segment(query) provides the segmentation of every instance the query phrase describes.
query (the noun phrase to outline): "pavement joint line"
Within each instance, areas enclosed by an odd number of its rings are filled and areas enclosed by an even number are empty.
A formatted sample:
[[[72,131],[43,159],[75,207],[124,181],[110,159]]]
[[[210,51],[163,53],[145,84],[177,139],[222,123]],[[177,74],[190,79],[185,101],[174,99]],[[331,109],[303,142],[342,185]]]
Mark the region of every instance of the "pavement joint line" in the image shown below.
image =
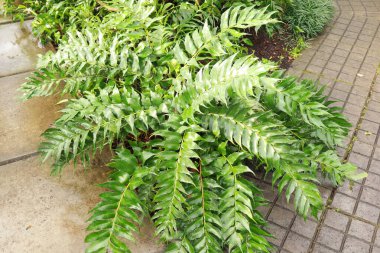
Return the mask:
[[[29,69],[27,70],[14,73],[5,75],[0,75],[0,78],[12,77],[13,76],[24,74],[31,72],[35,69],[33,68],[34,69]]]
[[[0,27],[4,25],[14,24],[16,23],[20,23],[20,21],[16,20],[8,20],[10,21],[5,21],[0,23]],[[33,17],[27,17],[23,20],[26,21],[33,20]]]
[[[270,202],[269,208],[266,215],[265,215],[264,219],[267,220],[268,220],[269,217],[273,209],[276,205],[277,200],[279,199],[279,195],[275,188],[273,188],[273,192],[275,193],[275,199],[274,197],[273,202]],[[264,179],[265,175],[264,175],[260,177],[253,177],[257,180],[261,180],[261,182],[267,185],[271,186],[273,185],[265,180]]]
[[[338,78],[342,73],[342,71],[348,60],[352,50],[353,50],[354,47],[358,40],[358,36],[362,33],[363,29],[365,26],[368,20],[368,18],[367,17],[365,21],[363,24],[360,28],[360,30],[358,33],[358,35],[355,41],[355,43],[353,43],[349,51],[350,52],[346,57],[343,63],[342,63],[337,76]],[[354,20],[356,16],[354,14],[351,19],[339,41],[340,42],[343,38],[347,38],[343,35],[345,35],[353,20]],[[328,95],[329,99],[330,98],[332,93],[334,90],[339,79],[337,79],[332,85]],[[331,60],[333,54],[331,54],[328,60],[324,66],[322,72],[327,69],[328,69],[327,66],[328,64]],[[356,75],[355,78],[352,84],[350,91],[352,91],[353,84],[354,84],[357,77]],[[337,48],[338,44],[337,44],[334,49],[334,53]],[[369,48],[368,46],[366,55],[367,55]],[[364,59],[363,60],[360,65],[361,66],[362,66]],[[345,101],[343,108],[345,107],[346,103]],[[348,98],[347,97],[346,101],[348,100]],[[360,69],[359,67],[358,71]]]
[[[349,234],[348,236],[356,239],[368,245],[371,245],[372,243],[356,236],[354,235]],[[331,229],[337,232],[342,233],[344,233],[340,230],[335,229],[337,228],[332,227],[329,225],[325,225],[323,226]],[[331,249],[333,249],[328,246],[324,244],[319,243],[320,244],[327,248]],[[333,251],[342,253],[342,250],[340,249],[336,250],[336,249]],[[359,252],[357,253],[361,253],[363,252]],[[374,244],[372,245],[377,245],[375,244]],[[318,245],[318,242],[316,242],[317,243]]]
[[[372,95],[374,89],[375,83],[380,71],[380,65],[379,65],[371,83],[370,89],[367,96],[365,103],[363,107],[358,121],[349,144],[346,150],[344,157],[344,161],[347,161],[352,151],[354,145],[358,138],[358,133],[361,128],[364,118],[368,109],[369,102],[371,101]],[[356,213],[360,200],[366,180],[366,178],[364,178],[362,183],[360,187],[359,193],[355,200],[355,205],[352,213]],[[351,226],[352,221],[352,217],[350,217],[344,235],[341,245],[340,250],[343,251],[344,245],[348,236],[348,233]],[[374,154],[375,148],[372,148],[372,150],[370,158],[366,168],[367,173],[372,160]],[[379,129],[376,138],[375,142],[376,144],[379,138],[380,131]],[[380,25],[377,28],[376,34],[379,31]],[[369,54],[367,50],[366,56]],[[371,43],[372,46],[374,38]],[[346,101],[345,105],[348,102]]]
[[[338,208],[333,207],[329,205],[325,207],[329,210],[332,210],[338,213],[342,214],[351,218],[355,220],[361,221],[365,223],[369,224],[377,228],[380,228],[380,224],[370,221],[358,216],[345,211]]]
[[[296,213],[293,217],[289,226],[286,230],[285,234],[280,244],[279,248],[282,249],[283,249],[283,248],[288,237],[291,231],[292,226],[293,226],[297,216],[297,215]]]
[[[371,243],[369,252],[373,252],[373,247],[374,249],[375,242],[377,235],[378,232],[379,234],[379,228],[380,227],[376,226],[373,233],[371,240]],[[377,221],[378,224],[380,224],[380,214]]]
[[[372,97],[372,93],[374,92],[374,88],[376,81],[376,80],[380,73],[380,64],[372,80],[369,92],[368,93],[363,107],[360,114],[359,119],[356,125],[350,141],[343,157],[343,160],[346,161],[351,153],[355,142],[356,142],[358,135],[358,133],[364,120],[367,110],[368,112],[368,108],[369,102],[370,102]],[[346,105],[348,99],[347,99],[345,103]],[[377,29],[379,30],[380,25]]]
[[[13,163],[28,159],[29,158],[36,156],[40,153],[38,152],[33,152],[28,154],[27,154],[16,157],[2,161],[0,161],[0,167],[3,166]]]
[[[366,101],[361,113],[361,115],[358,122],[357,122],[355,130],[350,141],[350,144],[344,155],[343,160],[346,160],[352,150],[353,144],[356,141],[358,132],[358,126],[359,128],[364,119],[365,114],[374,86],[376,78],[379,73],[377,71],[372,81],[370,90],[368,93]],[[315,244],[325,220],[328,208],[325,208],[322,212],[321,218],[319,222],[308,251],[310,253],[314,250]],[[347,237],[347,229],[349,229],[350,223],[352,220],[351,218],[348,223],[344,237],[342,241],[340,251],[341,251],[344,245],[345,241]],[[334,188],[329,196],[329,200],[332,201],[336,193],[336,188]],[[350,19],[350,23],[346,26],[345,33],[352,22],[355,16],[354,14]],[[368,17],[366,17],[365,21],[359,33],[360,34],[363,30],[363,28],[368,21]],[[379,26],[378,26],[375,34],[372,39],[371,46],[376,37],[376,34],[379,30]],[[368,47],[367,51],[361,65],[362,66],[365,58],[367,57],[370,47]],[[333,89],[334,91],[335,82],[331,88],[330,95]],[[354,211],[357,209],[358,201],[357,199]],[[347,103],[348,99],[346,99],[344,105],[348,104]],[[326,63],[322,71],[326,68],[327,63]],[[355,75],[354,83],[357,78]],[[351,86],[350,95],[352,91],[352,87]],[[360,192],[358,198],[360,201]],[[353,45],[359,40],[357,39]],[[341,74],[342,67],[339,72]],[[348,57],[344,60],[347,61]],[[327,62],[329,62],[330,57]],[[363,186],[361,186],[362,191]],[[319,45],[323,44],[323,42]],[[342,66],[343,67],[344,63]]]
[[[316,229],[313,236],[312,237],[311,242],[307,251],[307,253],[311,253],[313,252],[319,235],[324,223],[325,219],[327,215],[327,208],[325,207],[322,211],[319,221],[318,221]],[[332,202],[336,192],[336,188],[334,188],[331,192],[326,202],[330,201]],[[344,34],[347,32],[348,28],[353,21],[354,19],[354,15],[350,17],[350,21],[349,22],[344,30]],[[321,74],[326,67],[328,63],[331,58],[331,56],[330,56],[326,63],[325,63],[321,72]],[[310,63],[315,56],[315,53],[312,58],[310,60],[308,64],[305,69],[310,65]],[[322,43],[321,42],[317,50],[318,51],[321,47],[323,43],[325,41],[326,37]],[[342,11],[339,9],[340,13],[338,19],[337,17],[337,21],[342,14]],[[330,88],[334,89],[335,84]],[[342,36],[339,41],[341,41],[343,37],[344,36]],[[346,63],[347,59],[346,57],[345,61]],[[331,92],[331,90],[329,95],[330,97]],[[336,45],[335,47],[334,51],[336,49]],[[339,6],[338,4],[338,8],[340,8]],[[341,72],[341,71],[342,70],[338,71]]]
[[[325,247],[334,252],[339,252],[341,253],[341,251],[334,249],[327,245],[320,243],[316,241],[315,244],[318,245]],[[302,234],[299,233],[299,232],[292,230],[290,231],[306,240],[310,241],[311,243],[311,239]],[[271,224],[274,224],[285,230],[291,229],[292,228],[288,228],[282,225],[272,221],[269,221],[268,223],[269,227]],[[360,238],[353,235],[350,235],[350,237],[352,237],[364,243],[369,244],[369,242],[365,240]],[[325,224],[324,226],[329,228],[337,232],[342,233],[342,231],[330,226]],[[274,245],[277,247],[278,247],[278,245]],[[372,245],[376,245],[375,243]]]

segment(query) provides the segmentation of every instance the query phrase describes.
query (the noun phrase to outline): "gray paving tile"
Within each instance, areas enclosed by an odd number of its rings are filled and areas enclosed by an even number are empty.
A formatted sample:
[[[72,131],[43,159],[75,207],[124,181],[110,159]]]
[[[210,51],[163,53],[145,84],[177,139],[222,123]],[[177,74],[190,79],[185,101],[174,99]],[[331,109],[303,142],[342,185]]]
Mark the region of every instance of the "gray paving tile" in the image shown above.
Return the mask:
[[[372,145],[374,145],[377,137],[376,133],[372,133],[367,131],[359,130],[357,136],[359,141]]]
[[[348,237],[344,245],[342,253],[348,253],[369,252],[370,246],[369,244],[357,239],[352,237]]]
[[[314,248],[313,253],[334,253],[336,252],[326,247],[319,244],[317,244]]]
[[[355,215],[368,221],[375,223],[377,223],[379,216],[380,212],[380,208],[369,204],[364,202],[359,202],[358,205]]]
[[[287,230],[273,223],[269,223],[269,226],[267,227],[267,231],[271,233],[274,236],[269,238],[268,237],[268,241],[274,245],[276,246],[280,246],[282,241],[284,238],[286,234]]]
[[[352,152],[349,157],[349,161],[353,163],[360,168],[365,169],[367,168],[369,161],[369,157],[358,153]]]
[[[28,25],[30,25],[30,21],[26,21],[22,27],[19,23],[5,24],[7,25],[0,25],[0,46],[0,77],[6,76],[18,73],[29,71],[34,69],[37,59],[38,54],[44,53],[46,50],[42,49],[37,46],[35,41],[33,40],[29,30]]]
[[[375,238],[375,242],[374,240],[375,245],[379,246],[380,248],[380,230],[378,230],[376,235]]]
[[[373,189],[366,187],[364,187],[363,190],[360,200],[364,201],[365,202],[369,203],[378,207],[380,207],[380,203],[379,192]]]
[[[324,223],[325,224],[331,227],[341,231],[344,232],[348,223],[349,219],[348,216],[344,215],[333,210],[328,210],[325,218]]]
[[[283,208],[276,206],[274,206],[268,218],[268,220],[272,222],[287,228],[288,227],[291,225],[291,222],[293,218],[295,215],[293,211],[287,210]]]
[[[372,237],[374,230],[374,226],[364,222],[357,220],[352,220],[348,233],[351,235],[363,240],[368,241],[366,242],[371,242]]]
[[[317,223],[313,220],[309,220],[311,219],[305,221],[302,217],[297,216],[291,228],[291,230],[307,238],[311,239],[313,236],[317,227]]]
[[[319,235],[317,239],[317,242],[324,246],[326,246],[335,250],[339,250],[341,243],[343,239],[344,234],[331,228],[324,226],[321,230]]]
[[[375,134],[377,133],[379,129],[379,125],[380,125],[379,123],[372,122],[367,120],[363,120],[362,124],[361,125],[361,129],[365,131],[368,131]]]
[[[372,160],[370,165],[369,170],[370,172],[375,173],[380,175],[380,161],[374,160]]]
[[[0,192],[0,227],[5,228],[0,230],[0,244],[3,251],[8,253],[25,252],[53,252],[58,253],[83,252],[85,246],[83,239],[86,234],[86,220],[89,216],[88,212],[98,201],[98,195],[102,190],[97,184],[106,181],[107,172],[106,168],[95,168],[85,171],[77,166],[75,170],[69,166],[61,177],[51,177],[47,166],[40,167],[39,158],[32,158],[0,167],[0,184],[2,188]],[[129,243],[132,252],[141,253],[154,253],[162,249],[156,242],[153,236],[152,226],[147,226],[143,228],[135,243]]]
[[[362,155],[366,156],[370,156],[372,152],[373,148],[373,146],[369,144],[360,141],[356,141],[354,144],[353,151]]]
[[[0,78],[0,86],[2,90],[0,93],[0,116],[1,120],[0,129],[0,161],[3,161],[23,155],[31,153],[36,151],[39,143],[41,140],[40,136],[58,116],[59,107],[55,105],[58,101],[58,99],[53,97],[33,99],[23,103],[20,98],[22,94],[16,90],[30,73],[26,73],[7,77]]]
[[[370,187],[376,190],[380,191],[380,175],[379,175],[369,172],[368,175],[367,179],[366,177],[365,185]]]
[[[355,199],[345,195],[338,193],[337,193],[334,198],[334,199],[332,203],[332,207],[336,208],[339,210],[346,211],[344,212],[352,213],[354,209],[356,201]]]
[[[338,187],[337,190],[338,193],[342,193],[351,197],[356,198],[359,194],[360,188],[361,190],[361,186],[359,183],[353,182],[348,182],[346,181],[343,185],[343,186]]]
[[[310,244],[310,240],[306,239],[306,238],[292,232],[290,232],[284,244],[283,248],[287,250],[292,253],[306,253],[308,250]]]

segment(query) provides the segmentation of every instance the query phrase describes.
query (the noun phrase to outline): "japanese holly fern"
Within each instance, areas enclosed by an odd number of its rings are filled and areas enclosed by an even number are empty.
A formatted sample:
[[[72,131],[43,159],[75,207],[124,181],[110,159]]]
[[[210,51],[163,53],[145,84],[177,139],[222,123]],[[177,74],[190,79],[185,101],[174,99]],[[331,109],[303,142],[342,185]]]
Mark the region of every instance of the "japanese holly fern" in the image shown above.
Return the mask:
[[[296,211],[304,217],[310,214],[316,216],[323,206],[318,187],[318,175],[323,175],[339,186],[345,179],[354,180],[365,175],[356,175],[354,165],[341,163],[334,149],[346,136],[350,125],[322,94],[322,90],[309,81],[298,82],[292,77],[286,77],[273,65],[261,62],[247,52],[240,42],[247,32],[275,22],[266,8],[257,8],[253,1],[187,1],[120,0],[98,1],[81,1],[80,6],[66,1],[62,8],[80,8],[74,15],[76,21],[81,15],[89,18],[69,26],[70,21],[62,25],[66,29],[56,52],[44,55],[39,62],[39,68],[22,87],[26,99],[58,93],[69,95],[61,117],[43,134],[44,140],[39,149],[44,159],[53,158],[52,173],[59,174],[64,166],[72,161],[86,164],[95,153],[109,146],[117,150],[110,166],[113,170],[108,181],[102,185],[107,190],[101,194],[101,200],[91,213],[86,241],[88,245],[87,252],[130,252],[124,240],[132,240],[144,216],[154,220],[157,235],[168,245],[166,252],[269,252],[271,247],[265,238],[269,235],[264,229],[265,220],[256,209],[267,202],[249,176],[260,170],[273,174],[273,183],[288,199],[293,198]],[[248,160],[254,161],[254,166],[247,167]]]

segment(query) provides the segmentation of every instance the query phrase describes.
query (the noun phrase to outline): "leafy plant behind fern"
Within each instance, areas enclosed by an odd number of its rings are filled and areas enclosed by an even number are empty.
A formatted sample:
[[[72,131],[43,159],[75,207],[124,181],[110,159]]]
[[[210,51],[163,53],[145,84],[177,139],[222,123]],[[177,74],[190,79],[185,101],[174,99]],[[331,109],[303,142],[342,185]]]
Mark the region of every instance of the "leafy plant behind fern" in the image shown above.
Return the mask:
[[[53,159],[52,174],[60,174],[64,166],[72,161],[87,163],[96,152],[108,146],[117,147],[115,156],[110,164],[113,171],[108,182],[101,185],[107,190],[100,196],[101,200],[91,213],[87,252],[129,252],[124,239],[132,240],[144,216],[151,217],[156,227],[156,234],[168,245],[167,252],[269,252],[270,246],[265,237],[270,235],[263,229],[265,221],[257,209],[266,203],[259,188],[246,176],[264,168],[267,173],[273,173],[273,182],[288,200],[293,196],[295,208],[299,214],[316,216],[323,206],[318,187],[318,174],[322,173],[338,186],[346,179],[354,180],[365,176],[355,174],[355,166],[341,163],[334,149],[347,135],[350,125],[322,94],[322,90],[309,81],[297,82],[295,78],[285,76],[272,65],[260,62],[252,55],[247,55],[240,42],[247,27],[255,29],[276,22],[265,8],[259,8],[251,1],[232,5],[226,1],[202,1],[174,3],[144,0],[94,1],[86,7],[92,16],[80,26],[72,25],[61,39],[56,53],[48,53],[41,58],[38,69],[21,88],[26,99],[58,93],[70,95],[59,119],[45,132],[40,151],[44,160]],[[248,159],[257,161],[257,167],[251,169],[245,165]],[[65,5],[61,2],[54,7]]]

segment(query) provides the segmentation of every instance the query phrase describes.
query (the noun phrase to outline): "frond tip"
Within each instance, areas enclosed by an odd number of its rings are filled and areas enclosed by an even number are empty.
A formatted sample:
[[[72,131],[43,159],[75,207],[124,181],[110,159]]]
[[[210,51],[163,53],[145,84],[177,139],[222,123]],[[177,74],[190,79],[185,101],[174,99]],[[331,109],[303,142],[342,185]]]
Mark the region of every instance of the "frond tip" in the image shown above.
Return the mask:
[[[85,237],[85,242],[89,244],[86,253],[106,253],[110,250],[115,253],[119,252],[122,253],[131,252],[122,240],[125,239],[133,241],[134,233],[138,230],[137,225],[142,224],[139,215],[144,212],[143,205],[134,190],[141,181],[137,172],[138,168],[137,159],[127,150],[120,152],[110,165],[116,170],[111,176],[111,181],[100,185],[110,191],[100,194],[101,200],[91,212],[92,216],[89,220],[90,224],[87,229],[92,232]]]

